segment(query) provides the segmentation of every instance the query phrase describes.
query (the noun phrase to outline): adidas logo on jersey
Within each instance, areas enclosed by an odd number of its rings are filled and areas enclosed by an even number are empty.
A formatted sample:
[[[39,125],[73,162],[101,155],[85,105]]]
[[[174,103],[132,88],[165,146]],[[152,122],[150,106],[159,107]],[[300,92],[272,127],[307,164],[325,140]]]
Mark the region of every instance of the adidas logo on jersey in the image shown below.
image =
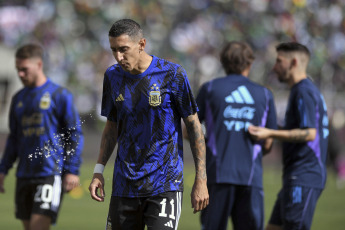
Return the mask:
[[[173,228],[173,224],[171,220],[164,225],[165,226],[172,228]]]
[[[225,97],[225,101],[228,103],[248,104],[254,104],[254,100],[247,88],[245,86],[241,86],[236,89],[238,90],[233,91],[229,96]]]
[[[237,106],[231,105],[227,105],[224,110],[223,115],[225,119],[231,119],[229,120],[224,120],[223,122],[226,127],[227,131],[239,131],[246,130],[251,123],[250,121],[254,118],[255,112],[255,107],[251,107],[247,105],[253,105],[255,102],[252,96],[246,86],[242,85],[235,90],[230,93],[231,94],[224,98],[226,102],[229,103],[237,104]]]
[[[121,93],[116,99],[116,101],[124,101],[124,99]]]

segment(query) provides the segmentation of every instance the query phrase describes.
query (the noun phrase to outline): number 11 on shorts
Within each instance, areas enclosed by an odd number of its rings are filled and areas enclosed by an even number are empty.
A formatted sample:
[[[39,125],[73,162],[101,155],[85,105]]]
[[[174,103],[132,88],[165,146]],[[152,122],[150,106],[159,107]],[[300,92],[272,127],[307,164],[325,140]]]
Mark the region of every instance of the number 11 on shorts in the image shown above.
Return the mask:
[[[161,213],[160,211],[159,216],[163,217],[167,217],[166,208],[166,203],[167,199],[165,198],[159,203],[162,205],[161,209]],[[174,206],[174,199],[172,199],[171,201],[170,199],[171,212],[169,216],[169,218],[174,219],[175,221]]]

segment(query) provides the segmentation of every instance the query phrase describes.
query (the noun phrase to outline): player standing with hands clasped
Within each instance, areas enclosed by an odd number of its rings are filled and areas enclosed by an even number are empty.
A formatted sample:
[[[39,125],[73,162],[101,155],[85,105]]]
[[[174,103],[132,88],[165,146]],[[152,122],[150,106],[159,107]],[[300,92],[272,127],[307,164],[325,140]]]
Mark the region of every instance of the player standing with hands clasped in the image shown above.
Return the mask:
[[[43,49],[37,44],[27,44],[17,50],[15,56],[17,72],[24,86],[12,99],[9,120],[10,132],[2,159],[0,163],[0,192],[4,192],[4,182],[5,176],[15,161],[19,159],[16,176],[17,177],[15,201],[16,218],[21,219],[25,230],[48,230],[56,221],[62,198],[63,191],[70,191],[75,187],[79,186],[79,170],[83,145],[83,138],[79,116],[73,102],[73,96],[67,89],[55,84],[46,77],[43,71]]]
[[[283,187],[278,195],[269,223],[266,230],[306,230],[310,229],[317,201],[325,185],[326,179],[326,165],[328,138],[328,120],[326,104],[322,95],[311,79],[307,77],[306,71],[310,56],[310,52],[305,46],[295,42],[280,43],[276,49],[278,53],[274,69],[280,81],[287,83],[291,90],[285,117],[285,124],[282,130],[274,130],[252,126],[249,127],[249,131],[253,138],[260,140],[268,138],[274,138],[283,141]]]
[[[200,120],[205,122],[207,138],[207,164],[208,186],[210,194],[210,204],[201,214],[202,229],[213,230],[227,229],[229,217],[231,217],[234,229],[262,230],[264,226],[264,206],[262,182],[262,156],[270,151],[272,144],[272,139],[260,142],[253,141],[248,133],[247,129],[250,124],[276,129],[276,112],[272,93],[266,88],[251,81],[248,77],[254,57],[253,51],[246,42],[233,41],[227,43],[221,52],[220,59],[227,76],[207,82],[202,86],[197,97],[197,103],[200,109],[198,113]]]
[[[157,57],[148,55],[144,50],[146,42],[140,25],[131,19],[123,19],[114,23],[109,32],[109,41],[114,57],[118,63],[108,68],[104,76],[102,106],[101,114],[108,118],[102,136],[100,150],[92,181],[89,187],[91,197],[97,201],[104,201],[104,185],[103,170],[117,143],[118,147],[114,170],[112,194],[107,221],[107,229],[144,229],[146,225],[149,230],[160,229],[177,229],[179,219],[181,211],[183,184],[183,153],[181,123],[181,117],[186,124],[191,141],[191,147],[195,164],[196,174],[191,196],[192,206],[195,212],[202,210],[208,205],[208,193],[206,183],[205,154],[205,141],[197,114],[198,109],[195,101],[184,69],[178,65]]]

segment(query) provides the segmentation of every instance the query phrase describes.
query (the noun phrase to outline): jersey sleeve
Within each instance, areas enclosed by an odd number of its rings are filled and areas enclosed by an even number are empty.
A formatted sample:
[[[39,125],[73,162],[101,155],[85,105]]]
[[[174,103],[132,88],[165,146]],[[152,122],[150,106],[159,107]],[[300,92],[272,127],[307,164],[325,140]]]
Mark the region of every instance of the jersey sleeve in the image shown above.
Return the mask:
[[[107,74],[107,73],[104,74],[103,89],[102,100],[101,111],[101,115],[107,117],[108,120],[115,122],[117,121],[117,113],[115,105],[113,102],[112,95],[110,80]]]
[[[181,117],[184,118],[196,113],[198,110],[197,104],[193,95],[187,76],[185,71],[182,67],[178,67],[176,71],[175,76],[173,83],[173,91],[175,103],[176,108]]]
[[[0,173],[2,173],[7,174],[9,169],[12,168],[13,164],[16,160],[18,155],[18,151],[17,148],[18,144],[16,140],[17,132],[17,127],[15,119],[13,114],[14,112],[14,100],[12,100],[9,116],[9,125],[10,131],[6,144],[3,156],[2,157],[0,164]]]
[[[64,154],[66,158],[63,168],[64,173],[69,173],[79,175],[79,169],[82,162],[82,157],[81,157],[83,149],[84,143],[84,136],[83,136],[79,114],[74,104],[73,97],[72,93],[67,91],[62,93],[61,98],[63,107],[61,109],[62,113],[62,117],[64,126],[62,127],[62,131],[64,135],[64,140],[65,144],[64,149]]]
[[[277,129],[277,119],[276,110],[275,106],[274,99],[273,95],[271,91],[267,89],[264,89],[267,91],[268,99],[268,108],[267,119],[266,126],[264,127],[272,129]]]
[[[197,104],[199,109],[198,114],[198,115],[200,122],[204,121],[205,117],[206,110],[206,106],[207,92],[208,84],[206,83],[202,85],[197,96],[196,101]]]
[[[298,94],[297,95],[296,100],[298,110],[299,126],[301,128],[316,128],[316,122],[317,110],[316,106],[317,104],[311,92],[309,92],[306,90],[300,90]]]

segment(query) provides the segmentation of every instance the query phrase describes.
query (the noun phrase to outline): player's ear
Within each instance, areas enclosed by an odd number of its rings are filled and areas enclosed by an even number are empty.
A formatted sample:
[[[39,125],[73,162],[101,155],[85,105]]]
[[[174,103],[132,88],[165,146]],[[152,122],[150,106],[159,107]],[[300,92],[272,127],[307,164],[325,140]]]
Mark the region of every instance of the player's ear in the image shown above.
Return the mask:
[[[298,62],[296,58],[297,57],[293,57],[290,61],[290,68],[298,67],[297,66],[297,62]]]
[[[141,38],[139,41],[139,52],[145,51],[144,50],[144,49],[146,45],[146,39],[145,38]]]

